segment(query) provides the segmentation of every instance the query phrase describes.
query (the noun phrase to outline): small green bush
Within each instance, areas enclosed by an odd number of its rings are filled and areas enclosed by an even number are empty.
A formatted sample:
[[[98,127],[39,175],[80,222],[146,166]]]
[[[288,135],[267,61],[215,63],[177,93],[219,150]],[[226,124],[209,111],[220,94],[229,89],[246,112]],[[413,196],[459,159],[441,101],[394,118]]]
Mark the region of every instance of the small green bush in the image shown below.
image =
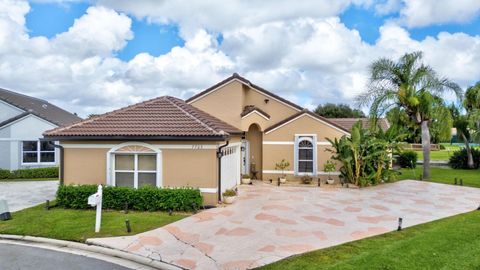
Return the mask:
[[[407,150],[400,153],[399,154],[397,161],[401,168],[416,168],[417,158],[418,160],[418,154],[414,151]]]
[[[0,179],[10,179],[12,174],[11,173],[9,170],[0,169]]]
[[[7,170],[0,170],[0,179],[27,179],[50,178],[58,178],[59,176],[59,168],[57,167],[47,167],[45,168],[39,168],[23,169],[11,171]]]
[[[467,152],[465,148],[460,149],[462,150],[455,151],[451,157],[449,159],[449,164],[451,168],[456,169],[468,169]],[[472,153],[474,164],[474,168],[477,169],[480,167],[480,150],[474,149],[472,147]]]
[[[191,211],[200,208],[203,204],[203,199],[199,189],[189,188],[158,188],[150,186],[145,186],[137,189],[126,187],[117,187],[107,186],[103,188],[103,197],[102,208],[106,209],[123,210],[127,204],[129,209],[144,211],[166,211],[170,210],[177,211]],[[88,197],[97,191],[97,185],[85,185],[71,186],[62,185],[58,187],[57,196],[57,205],[67,208],[80,209],[87,209],[92,207],[88,205]]]
[[[222,194],[223,196],[228,197],[236,196],[237,195],[235,191],[236,190],[230,189],[226,189]]]

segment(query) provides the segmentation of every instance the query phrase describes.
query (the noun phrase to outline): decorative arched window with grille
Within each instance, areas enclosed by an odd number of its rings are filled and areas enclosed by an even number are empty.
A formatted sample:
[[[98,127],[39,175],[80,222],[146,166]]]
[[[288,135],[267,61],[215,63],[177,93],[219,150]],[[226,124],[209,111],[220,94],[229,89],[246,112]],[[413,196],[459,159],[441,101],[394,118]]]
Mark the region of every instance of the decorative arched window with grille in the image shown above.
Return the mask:
[[[295,175],[316,175],[317,173],[316,156],[317,158],[316,136],[301,136],[297,135],[295,139]]]

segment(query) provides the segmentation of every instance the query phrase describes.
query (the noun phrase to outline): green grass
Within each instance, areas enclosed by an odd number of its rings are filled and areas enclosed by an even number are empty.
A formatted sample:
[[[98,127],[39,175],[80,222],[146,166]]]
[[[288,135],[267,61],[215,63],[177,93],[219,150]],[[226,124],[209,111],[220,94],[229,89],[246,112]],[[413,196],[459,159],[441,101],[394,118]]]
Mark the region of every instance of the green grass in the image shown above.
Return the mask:
[[[463,179],[463,183],[465,186],[480,187],[480,170],[474,170],[452,169],[449,167],[430,167],[431,180],[429,181],[439,183],[454,184],[454,178]],[[401,175],[399,175],[399,180],[412,179],[419,179],[420,174],[422,174],[423,166],[417,166],[414,173],[412,169],[400,169]]]
[[[94,233],[95,219],[95,210],[77,210],[54,208],[47,211],[44,208],[44,204],[12,213],[12,219],[7,221],[0,221],[0,234],[28,235],[73,241],[84,242],[87,238],[98,237],[105,237],[129,235],[135,234],[157,228],[179,220],[189,215],[177,212],[171,216],[163,212],[130,212],[126,214],[121,211],[103,211],[101,229],[99,233]],[[125,223],[126,218],[130,220],[132,232],[127,234]]]
[[[453,155],[453,154],[455,150],[441,150],[437,151],[431,151],[430,154],[430,159],[434,161],[448,161],[451,155]],[[423,152],[421,151],[416,151],[418,155],[418,160],[421,161],[423,160]]]
[[[408,228],[398,232],[394,232],[357,241],[292,257],[266,266],[259,269],[266,270],[270,269],[281,270],[300,269],[304,270],[315,269],[366,269],[370,270],[383,269],[395,270],[400,269],[480,269],[480,231],[477,226],[480,222],[480,210]]]

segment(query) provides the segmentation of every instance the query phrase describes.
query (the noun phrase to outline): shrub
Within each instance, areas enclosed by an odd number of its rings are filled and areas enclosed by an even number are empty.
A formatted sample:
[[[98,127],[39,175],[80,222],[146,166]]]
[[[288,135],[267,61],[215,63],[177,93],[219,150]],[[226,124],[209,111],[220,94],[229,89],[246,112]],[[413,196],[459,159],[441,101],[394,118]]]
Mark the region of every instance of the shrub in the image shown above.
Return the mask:
[[[47,178],[58,178],[59,174],[59,168],[57,167],[47,167],[45,168],[40,168],[24,169],[16,170],[12,172],[12,178],[15,179],[26,179]]]
[[[59,168],[57,167],[47,167],[45,168],[39,168],[23,169],[11,171],[7,170],[0,170],[0,179],[26,179],[49,178],[58,178],[59,174]]]
[[[0,169],[0,179],[10,179],[12,174],[11,173],[9,170]]]
[[[103,188],[103,196],[102,209],[123,210],[127,204],[129,209],[144,211],[166,211],[170,210],[177,211],[191,211],[200,208],[203,204],[203,199],[199,189],[187,188],[158,188],[150,186],[145,186],[137,189],[126,187],[117,187],[107,186]],[[67,208],[80,209],[86,209],[90,208],[87,202],[90,195],[94,194],[97,190],[97,185],[85,185],[71,186],[62,185],[58,187],[57,196],[57,205]]]
[[[400,153],[397,160],[401,168],[416,168],[417,158],[418,160],[418,154],[414,151],[404,151]]]
[[[468,169],[467,156],[467,152],[465,148],[460,149],[462,150],[455,151],[451,157],[449,159],[449,164],[451,168],[456,169]],[[480,150],[479,150],[472,148],[472,154],[474,162],[474,168],[477,169],[480,167]]]

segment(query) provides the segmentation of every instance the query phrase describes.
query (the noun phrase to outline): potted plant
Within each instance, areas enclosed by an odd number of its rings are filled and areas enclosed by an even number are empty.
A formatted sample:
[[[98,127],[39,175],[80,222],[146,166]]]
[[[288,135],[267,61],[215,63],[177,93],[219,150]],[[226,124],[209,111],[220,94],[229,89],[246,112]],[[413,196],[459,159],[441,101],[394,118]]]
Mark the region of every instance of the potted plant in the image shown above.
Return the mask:
[[[234,203],[237,194],[236,194],[235,190],[231,189],[227,189],[222,193],[223,197],[223,202],[226,204],[230,204]]]
[[[303,176],[302,176],[301,180],[303,184],[311,184],[313,179],[310,175],[305,175]]]
[[[242,184],[250,184],[251,182],[251,178],[249,174],[245,174],[243,175],[242,176]]]
[[[335,163],[333,161],[329,160],[324,164],[324,171],[328,173],[327,185],[328,184],[334,184],[334,179],[332,179],[331,174],[331,173],[335,171],[336,167]]]
[[[275,168],[276,170],[279,169],[282,171],[282,176],[280,178],[280,183],[285,183],[286,181],[286,176],[284,172],[290,165],[290,163],[284,159],[283,158],[280,162],[275,164]]]

